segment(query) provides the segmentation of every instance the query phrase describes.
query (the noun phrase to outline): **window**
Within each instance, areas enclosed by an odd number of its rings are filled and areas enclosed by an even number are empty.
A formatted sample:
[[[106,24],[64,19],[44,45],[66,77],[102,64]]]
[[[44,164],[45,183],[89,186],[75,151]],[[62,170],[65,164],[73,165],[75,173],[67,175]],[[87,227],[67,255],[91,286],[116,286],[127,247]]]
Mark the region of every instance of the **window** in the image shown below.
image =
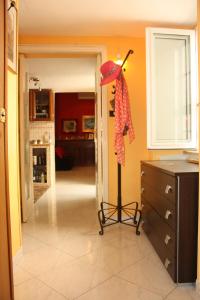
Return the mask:
[[[147,145],[149,149],[195,149],[197,146],[197,59],[195,41],[196,43],[195,31],[191,30],[151,28],[147,28],[146,33],[146,48],[147,70]]]

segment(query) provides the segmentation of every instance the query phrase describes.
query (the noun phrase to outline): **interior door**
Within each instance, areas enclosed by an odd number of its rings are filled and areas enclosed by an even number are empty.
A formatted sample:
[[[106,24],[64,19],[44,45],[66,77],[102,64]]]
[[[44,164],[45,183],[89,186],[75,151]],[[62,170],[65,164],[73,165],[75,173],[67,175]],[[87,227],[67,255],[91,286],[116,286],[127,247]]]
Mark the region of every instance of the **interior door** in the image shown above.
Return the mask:
[[[28,219],[33,210],[34,202],[32,183],[31,175],[30,170],[30,155],[29,132],[29,94],[28,90],[29,82],[29,75],[26,71],[26,60],[23,55],[20,55],[19,74],[19,82],[20,112],[20,168],[21,196],[22,218],[23,222],[27,222]]]
[[[7,182],[6,181],[7,177],[6,170],[6,136],[5,132],[6,128],[6,124],[4,121],[2,108],[6,107],[5,106],[5,99],[6,95],[5,90],[5,75],[7,71],[7,64],[5,64],[5,57],[6,59],[5,50],[5,19],[5,1],[0,1],[0,107],[1,111],[0,116],[0,300],[9,300],[13,299],[13,291],[12,268],[11,249],[10,226],[9,208],[8,203],[8,199],[6,191]]]
[[[97,54],[97,58],[96,79],[96,93],[95,102],[96,100],[95,111],[96,130],[95,139],[95,163],[96,169],[95,167],[96,173],[96,192],[99,205],[103,199],[103,157],[102,140],[103,136],[102,119],[102,90],[100,86],[100,78],[99,71],[101,63],[101,56]]]
[[[108,139],[107,135],[108,133],[107,124],[108,120],[107,118],[108,114],[107,107],[107,89],[105,86],[103,87],[100,86],[100,82],[101,78],[100,73],[100,68],[102,61],[106,59],[105,53],[97,54],[96,75],[96,106],[95,104],[96,112],[96,138],[95,147],[96,151],[95,155],[96,159],[96,177],[97,197],[99,205],[101,201],[108,202]]]

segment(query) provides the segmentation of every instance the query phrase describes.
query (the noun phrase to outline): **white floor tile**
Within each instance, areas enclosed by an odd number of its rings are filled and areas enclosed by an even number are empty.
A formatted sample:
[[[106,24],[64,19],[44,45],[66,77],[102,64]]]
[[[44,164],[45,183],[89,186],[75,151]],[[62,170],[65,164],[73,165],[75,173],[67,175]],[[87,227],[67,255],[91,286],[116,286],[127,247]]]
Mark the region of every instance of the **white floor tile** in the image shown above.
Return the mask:
[[[138,250],[137,246],[133,246],[119,249],[120,248],[115,248],[111,246],[106,246],[92,252],[89,254],[81,258],[80,260],[95,265],[99,267],[104,267],[108,272],[112,274],[116,274],[122,270],[141,260],[143,256]]]
[[[62,252],[51,247],[46,246],[44,247],[39,249],[22,256],[18,264],[18,266],[30,273],[36,276],[56,266],[72,262],[74,258]]]
[[[46,246],[45,245],[45,244],[41,242],[37,239],[25,234],[23,234],[22,246],[22,250],[23,254],[27,254],[34,251],[39,249]]]
[[[15,300],[62,300],[67,300],[63,296],[59,294],[38,280],[36,279],[32,279],[27,281],[26,282],[21,284],[16,287],[15,288]]]
[[[157,256],[157,254],[150,254],[152,255],[146,257],[118,274],[121,278],[125,279],[139,286],[156,293],[162,295],[160,296],[165,296],[171,291],[175,288],[176,285],[175,285]]]
[[[76,262],[70,265],[64,265],[53,269],[49,272],[39,275],[39,279],[63,295],[68,299],[73,299],[79,296],[97,285],[102,282],[111,277],[111,274],[106,271],[105,269],[96,267],[86,263],[80,262]]]
[[[78,300],[132,300],[162,300],[162,297],[154,293],[152,293],[148,291],[130,283],[115,277],[114,277],[83,295],[78,298]]]
[[[17,265],[13,267],[13,273],[14,281],[14,285],[18,285],[32,278],[32,275],[18,266]]]

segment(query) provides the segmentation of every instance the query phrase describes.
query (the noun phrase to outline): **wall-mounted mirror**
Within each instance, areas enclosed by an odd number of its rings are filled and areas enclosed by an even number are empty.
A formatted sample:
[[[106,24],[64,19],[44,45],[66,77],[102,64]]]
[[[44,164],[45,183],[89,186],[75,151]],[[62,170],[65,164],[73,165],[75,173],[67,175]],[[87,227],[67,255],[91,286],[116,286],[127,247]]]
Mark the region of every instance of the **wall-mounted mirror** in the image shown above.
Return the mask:
[[[147,28],[146,33],[146,51],[147,73],[147,145],[148,149],[195,149],[197,145],[197,63],[195,30],[190,30],[155,28]]]

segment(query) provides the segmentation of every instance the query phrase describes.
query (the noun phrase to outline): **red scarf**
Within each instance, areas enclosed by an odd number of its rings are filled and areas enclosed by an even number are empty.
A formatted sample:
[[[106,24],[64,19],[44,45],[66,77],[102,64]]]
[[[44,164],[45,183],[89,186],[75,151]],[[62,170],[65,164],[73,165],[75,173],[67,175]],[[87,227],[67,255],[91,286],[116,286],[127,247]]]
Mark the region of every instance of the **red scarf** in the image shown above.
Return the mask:
[[[117,155],[117,160],[119,164],[125,165],[125,153],[124,140],[124,136],[128,131],[129,137],[129,141],[130,143],[134,140],[135,136],[131,118],[131,114],[129,102],[128,90],[126,82],[124,77],[122,73],[121,74],[116,80],[115,106],[115,148]]]

